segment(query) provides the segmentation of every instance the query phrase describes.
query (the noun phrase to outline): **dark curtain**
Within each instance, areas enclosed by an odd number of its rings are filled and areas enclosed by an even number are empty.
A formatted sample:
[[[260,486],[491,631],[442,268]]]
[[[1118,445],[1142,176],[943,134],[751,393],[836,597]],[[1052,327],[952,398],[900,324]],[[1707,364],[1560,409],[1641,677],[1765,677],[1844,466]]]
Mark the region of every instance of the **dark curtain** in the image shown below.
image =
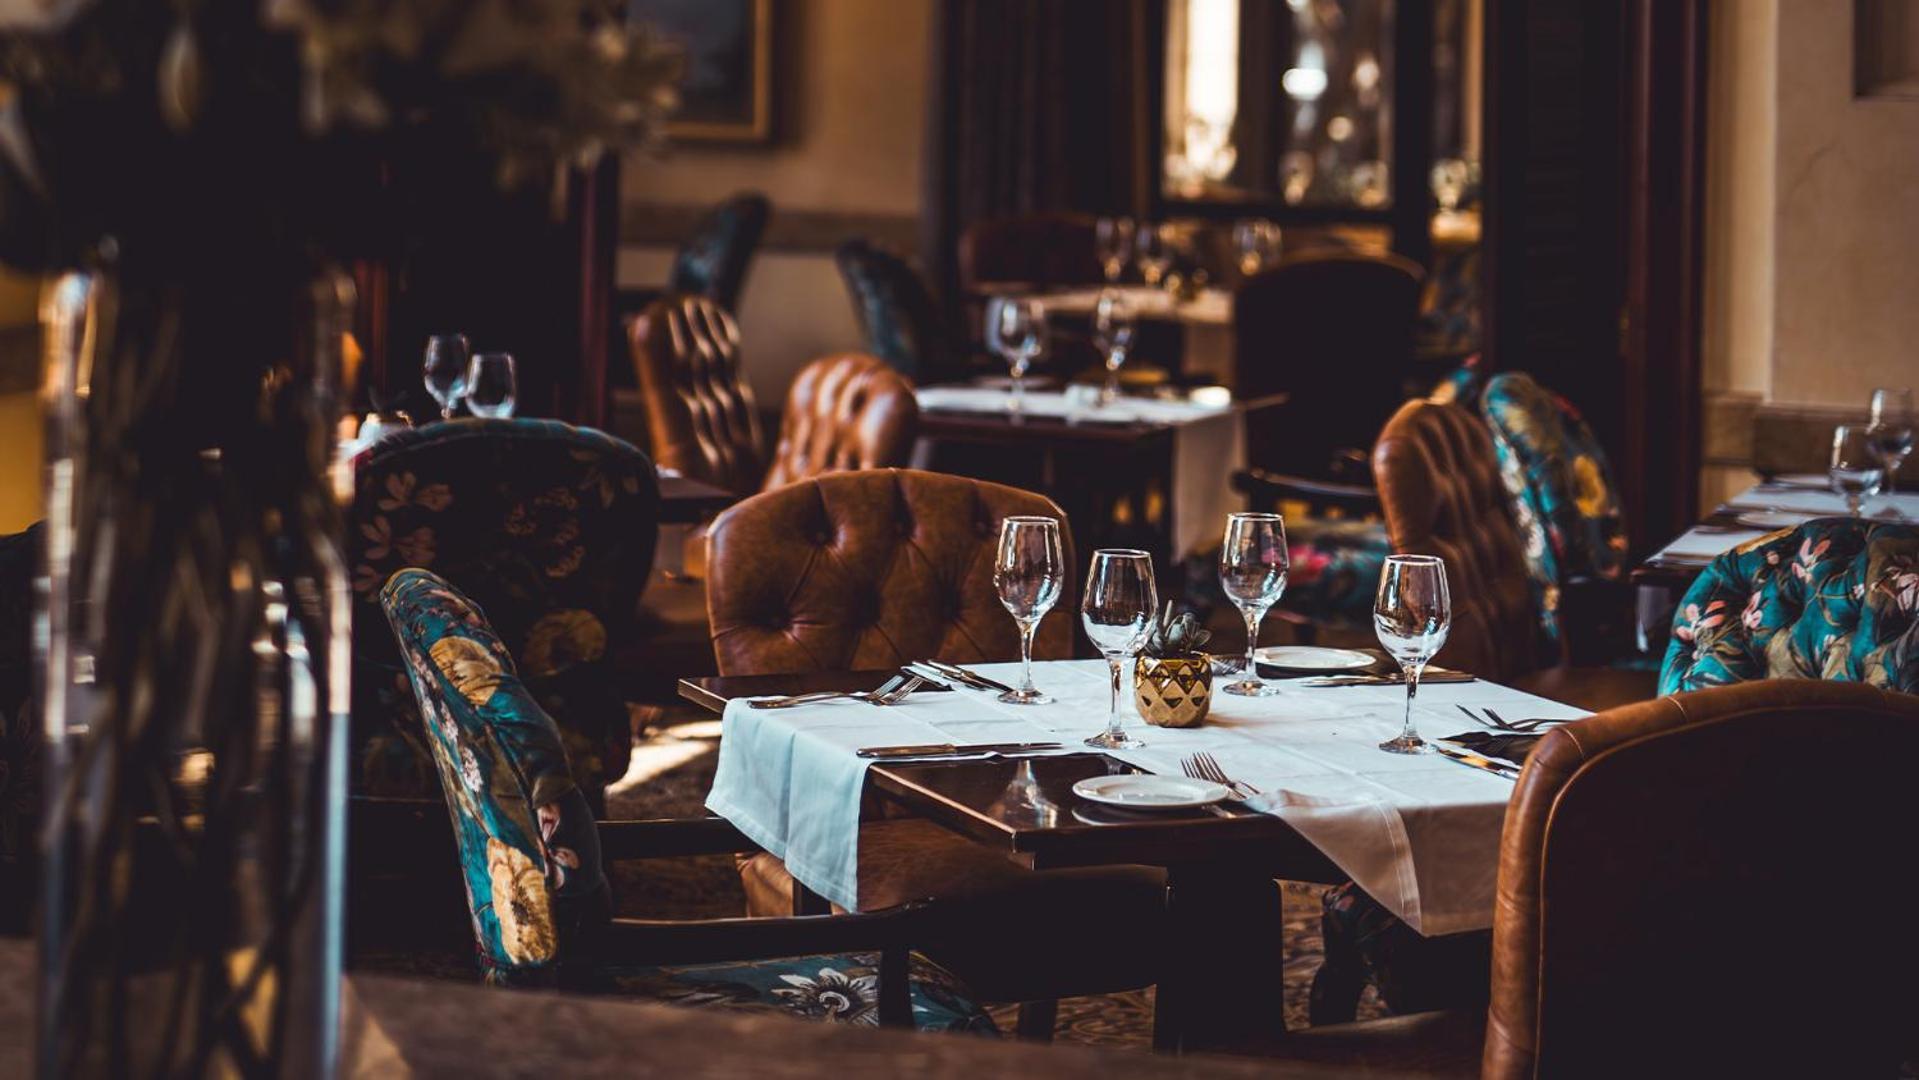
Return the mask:
[[[944,299],[955,296],[957,239],[971,223],[995,217],[1053,211],[1145,215],[1151,199],[1157,125],[1149,112],[1162,76],[1163,0],[938,0],[935,12],[922,261],[934,287]]]

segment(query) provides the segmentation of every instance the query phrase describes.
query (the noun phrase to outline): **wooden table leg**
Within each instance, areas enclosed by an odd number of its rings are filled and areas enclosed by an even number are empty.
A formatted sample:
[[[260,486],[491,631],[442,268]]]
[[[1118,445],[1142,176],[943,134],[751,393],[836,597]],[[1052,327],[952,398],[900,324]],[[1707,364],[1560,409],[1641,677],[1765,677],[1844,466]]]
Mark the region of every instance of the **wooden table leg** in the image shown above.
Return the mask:
[[[1154,1045],[1159,1051],[1230,1050],[1281,1036],[1284,1030],[1283,908],[1278,884],[1270,874],[1260,875],[1217,866],[1171,868],[1167,877],[1170,938],[1157,994]]]

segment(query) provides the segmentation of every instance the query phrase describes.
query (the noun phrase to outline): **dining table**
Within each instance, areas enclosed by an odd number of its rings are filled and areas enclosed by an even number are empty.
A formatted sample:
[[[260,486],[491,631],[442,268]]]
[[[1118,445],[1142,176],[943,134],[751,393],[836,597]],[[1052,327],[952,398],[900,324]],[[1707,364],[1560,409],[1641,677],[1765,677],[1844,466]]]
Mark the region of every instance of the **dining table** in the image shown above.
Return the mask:
[[[1063,317],[1078,321],[1090,321],[1101,294],[1110,291],[1125,297],[1137,318],[1177,323],[1182,341],[1180,371],[1188,379],[1232,386],[1235,346],[1234,323],[1234,295],[1231,289],[1204,287],[1187,296],[1164,288],[1139,284],[1115,285],[1071,288],[1035,294],[1049,318]]]
[[[858,826],[863,801],[875,797],[897,812],[924,818],[1031,869],[1143,864],[1166,869],[1169,941],[1114,941],[1113,948],[1157,948],[1164,959],[1156,1006],[1155,1041],[1163,1050],[1234,1049],[1282,1032],[1282,935],[1278,879],[1331,885],[1352,879],[1422,935],[1451,934],[1491,926],[1500,834],[1516,768],[1488,769],[1445,754],[1398,755],[1377,748],[1399,730],[1406,707],[1405,685],[1381,679],[1361,685],[1316,685],[1308,676],[1276,680],[1277,694],[1253,699],[1215,694],[1206,723],[1190,729],[1154,728],[1128,720],[1144,747],[1107,753],[1081,744],[1106,722],[1109,681],[1103,660],[1036,662],[1035,683],[1055,700],[1039,707],[1000,704],[995,695],[955,680],[878,708],[850,698],[784,708],[756,707],[771,695],[876,688],[892,671],[684,678],[681,697],[722,715],[720,762],[707,807],[779,858],[802,886],[849,909],[858,909]],[[1486,730],[1477,710],[1490,706],[1506,717],[1569,723],[1587,712],[1460,673],[1456,680],[1421,688],[1412,712],[1428,737]],[[1203,750],[1240,786],[1238,797],[1189,809],[1138,810],[1091,801],[1082,783],[1117,776],[1180,776]],[[1033,746],[1031,750],[898,759],[859,757],[859,750],[940,744]],[[998,683],[1018,678],[1017,664],[979,664],[968,673]]]

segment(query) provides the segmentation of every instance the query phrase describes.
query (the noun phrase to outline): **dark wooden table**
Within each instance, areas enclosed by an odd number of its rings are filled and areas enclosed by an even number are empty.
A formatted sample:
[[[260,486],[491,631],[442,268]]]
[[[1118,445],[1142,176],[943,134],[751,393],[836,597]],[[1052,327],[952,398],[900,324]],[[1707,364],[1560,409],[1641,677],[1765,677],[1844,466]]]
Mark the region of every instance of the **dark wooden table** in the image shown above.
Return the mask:
[[[1071,793],[1073,783],[1089,777],[1137,770],[1103,754],[1090,752],[1058,757],[940,763],[877,763],[868,768],[869,789],[916,816],[928,819],[1031,868],[1140,864],[1164,867],[1168,873],[1167,904],[1176,939],[1168,942],[1114,942],[1114,948],[1159,947],[1167,958],[1156,1007],[1156,1041],[1162,1049],[1232,1049],[1269,1039],[1283,1030],[1283,950],[1281,909],[1276,878],[1337,884],[1347,877],[1315,847],[1277,817],[1249,811],[1129,813],[1088,803]],[[733,697],[875,687],[890,671],[683,679],[680,696],[717,712]],[[1088,717],[1089,735],[1104,718]]]
[[[697,524],[738,501],[739,496],[728,490],[704,482],[681,476],[660,476],[658,480],[660,493],[660,523],[665,524]]]

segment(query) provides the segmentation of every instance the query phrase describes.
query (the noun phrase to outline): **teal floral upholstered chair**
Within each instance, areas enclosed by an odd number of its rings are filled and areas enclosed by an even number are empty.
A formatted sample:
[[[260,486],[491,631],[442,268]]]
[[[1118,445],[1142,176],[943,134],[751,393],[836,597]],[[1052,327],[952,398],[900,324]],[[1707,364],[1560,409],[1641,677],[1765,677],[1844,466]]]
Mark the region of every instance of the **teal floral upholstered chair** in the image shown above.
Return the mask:
[[[512,658],[479,609],[445,580],[424,569],[401,569],[382,588],[379,598],[405,661],[454,833],[481,966],[490,984],[643,995],[677,1003],[776,1011],[855,1025],[887,1024],[994,1033],[994,1026],[951,976],[908,949],[924,911],[914,904],[866,915],[668,922],[614,918],[602,858],[648,858],[649,849],[673,854],[747,852],[754,846],[720,820],[596,822],[570,769],[558,728],[520,681]]]
[[[1751,541],[1715,558],[1693,583],[1679,605],[1660,678],[1660,693],[1666,694],[1755,679],[1802,678],[1854,681],[1905,692],[1919,692],[1919,525],[1843,518],[1823,518]]]
[[[419,800],[435,798],[430,756],[402,663],[382,625],[377,590],[395,570],[408,566],[430,568],[485,605],[536,700],[557,722],[589,804],[601,807],[605,785],[624,774],[632,735],[616,658],[633,646],[639,602],[651,570],[657,531],[658,484],[652,463],[639,449],[600,432],[549,420],[503,419],[430,424],[380,441],[356,465],[356,492],[347,530],[348,566],[355,598],[354,792]]]

